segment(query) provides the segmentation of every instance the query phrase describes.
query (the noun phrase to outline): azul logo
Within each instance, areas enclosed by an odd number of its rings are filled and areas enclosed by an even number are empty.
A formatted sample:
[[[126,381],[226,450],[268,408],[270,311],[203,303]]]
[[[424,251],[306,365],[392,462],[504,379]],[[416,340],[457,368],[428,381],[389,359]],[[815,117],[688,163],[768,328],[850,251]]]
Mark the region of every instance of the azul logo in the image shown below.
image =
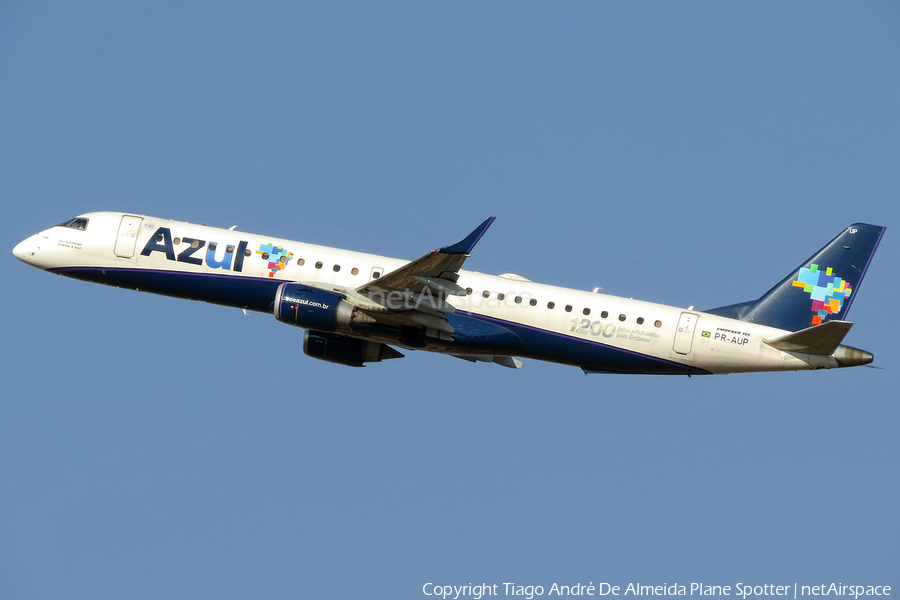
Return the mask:
[[[205,262],[208,267],[216,269],[232,270],[241,273],[245,257],[250,255],[247,241],[240,241],[237,246],[227,245],[223,248],[219,248],[219,244],[186,237],[179,240],[181,245],[186,243],[187,247],[176,255],[172,236],[169,228],[158,228],[141,252],[141,256],[149,256],[154,252],[160,252],[165,254],[167,260],[202,266],[204,262],[203,256],[205,252]]]
[[[797,278],[791,285],[802,288],[810,295],[812,300],[811,310],[816,313],[812,318],[812,325],[820,325],[827,316],[839,313],[845,300],[850,297],[852,290],[848,282],[833,274],[833,269],[829,266],[824,272],[815,264],[811,264],[809,268],[801,268]]]

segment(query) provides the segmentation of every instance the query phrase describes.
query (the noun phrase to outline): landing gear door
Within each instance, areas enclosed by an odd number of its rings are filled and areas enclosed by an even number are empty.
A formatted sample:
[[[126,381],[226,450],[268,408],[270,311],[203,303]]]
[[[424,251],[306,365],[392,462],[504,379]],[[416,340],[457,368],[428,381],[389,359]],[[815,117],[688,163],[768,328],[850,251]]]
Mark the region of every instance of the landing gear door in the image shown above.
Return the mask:
[[[131,258],[134,254],[138,234],[142,221],[141,217],[127,215],[123,215],[118,231],[115,244],[115,252],[116,256],[124,258]]]
[[[676,330],[673,347],[674,352],[681,355],[687,355],[691,353],[692,349],[692,342],[696,328],[696,325],[699,317],[696,313],[683,312],[680,317]]]

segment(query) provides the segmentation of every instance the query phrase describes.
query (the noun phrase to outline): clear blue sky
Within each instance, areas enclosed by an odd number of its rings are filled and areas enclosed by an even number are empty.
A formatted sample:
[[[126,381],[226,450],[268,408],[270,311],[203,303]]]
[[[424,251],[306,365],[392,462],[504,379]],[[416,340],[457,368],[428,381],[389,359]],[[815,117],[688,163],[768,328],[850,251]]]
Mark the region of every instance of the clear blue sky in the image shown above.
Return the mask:
[[[896,277],[900,167],[900,5],[893,2],[605,3],[227,3],[19,2],[0,3],[0,267],[3,273],[0,417],[0,598],[420,598],[423,583],[710,583],[888,584],[900,594],[900,424]],[[63,219],[92,210],[123,210],[410,258],[460,239],[487,216],[499,217],[466,266],[490,273],[515,272],[538,281],[703,309],[756,298],[852,221],[889,227],[852,310],[848,343],[873,352],[881,369],[708,377],[585,376],[576,368],[527,361],[520,371],[419,353],[357,370],[304,357],[300,331],[260,314],[97,286],[39,272],[9,253],[16,242]]]

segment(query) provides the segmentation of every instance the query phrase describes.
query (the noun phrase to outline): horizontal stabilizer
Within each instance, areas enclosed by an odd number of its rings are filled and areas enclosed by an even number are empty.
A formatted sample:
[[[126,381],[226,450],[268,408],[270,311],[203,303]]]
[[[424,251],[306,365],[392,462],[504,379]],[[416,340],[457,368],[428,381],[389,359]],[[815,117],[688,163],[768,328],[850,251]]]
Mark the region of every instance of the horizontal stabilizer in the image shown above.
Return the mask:
[[[764,341],[767,345],[783,351],[805,354],[830,356],[836,351],[853,324],[846,321],[830,321],[814,326],[786,335],[782,337]]]

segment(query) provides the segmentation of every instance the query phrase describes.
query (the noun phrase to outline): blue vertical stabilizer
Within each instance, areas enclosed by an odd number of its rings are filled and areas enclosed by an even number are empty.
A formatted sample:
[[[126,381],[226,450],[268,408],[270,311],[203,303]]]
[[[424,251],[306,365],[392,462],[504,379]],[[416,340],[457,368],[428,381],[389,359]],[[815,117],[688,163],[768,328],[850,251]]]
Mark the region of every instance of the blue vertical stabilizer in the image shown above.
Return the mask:
[[[803,263],[787,277],[757,300],[713,309],[704,312],[793,331],[797,331],[833,320],[846,320],[849,309],[857,294],[867,269],[886,228],[880,226],[858,223],[846,228],[832,241]]]

